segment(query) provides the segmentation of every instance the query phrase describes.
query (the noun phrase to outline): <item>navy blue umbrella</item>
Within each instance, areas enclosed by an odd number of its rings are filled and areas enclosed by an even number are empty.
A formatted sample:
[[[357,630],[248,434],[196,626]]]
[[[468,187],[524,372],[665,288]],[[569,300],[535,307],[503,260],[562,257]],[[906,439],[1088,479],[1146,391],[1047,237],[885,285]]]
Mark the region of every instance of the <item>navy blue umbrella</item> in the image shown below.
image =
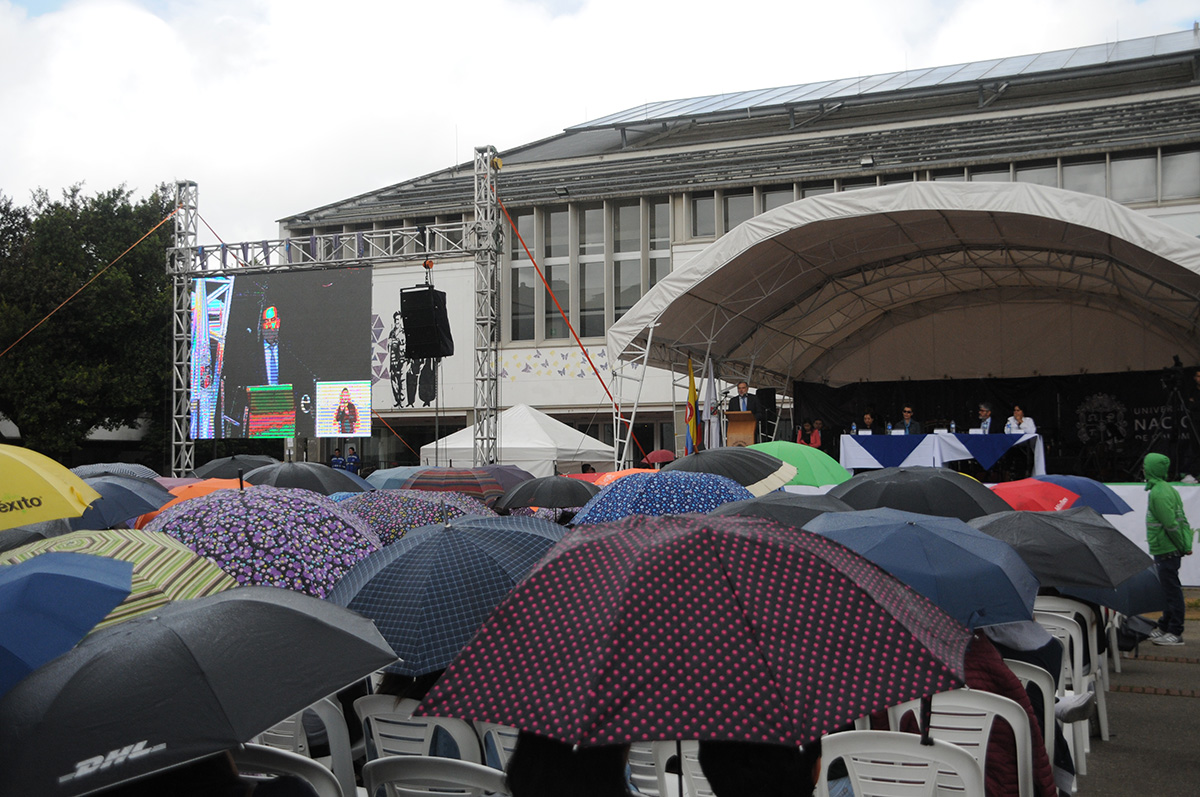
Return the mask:
[[[624,477],[606,486],[588,502],[574,518],[575,525],[603,523],[635,515],[659,516],[668,514],[707,513],[723,504],[752,498],[753,494],[746,488],[729,478],[709,473],[682,471],[660,471],[652,473],[635,473]]]
[[[1054,474],[1032,477],[1040,481],[1056,484],[1081,496],[1072,506],[1087,506],[1102,514],[1124,514],[1132,511],[1132,507],[1125,502],[1116,492],[1101,482],[1086,477]]]
[[[960,622],[972,628],[1031,619],[1039,582],[1028,566],[1010,546],[975,529],[959,519],[924,515],[885,508],[852,512],[825,513],[806,524],[804,528],[840,542],[875,563],[929,599]]]
[[[1119,584],[1114,588],[1063,586],[1059,588],[1061,594],[1105,606],[1125,615],[1135,615],[1162,611],[1165,607],[1165,600],[1155,567],[1151,565],[1144,570]]]
[[[5,693],[32,671],[69,650],[93,629],[96,624],[129,595],[132,587],[133,563],[79,553],[53,552],[39,555],[18,564],[0,566],[0,665],[0,696]]]
[[[100,494],[101,498],[93,502],[80,517],[68,519],[73,530],[100,530],[124,524],[141,515],[158,510],[176,497],[160,484],[148,479],[113,475],[85,477],[86,482]]]
[[[564,534],[563,528],[547,521],[528,517],[489,517],[467,516],[409,531],[403,538],[366,557],[347,573],[328,595],[327,600],[371,618],[401,659],[387,670],[406,675],[418,675],[447,668],[497,605],[506,598],[531,568]]]

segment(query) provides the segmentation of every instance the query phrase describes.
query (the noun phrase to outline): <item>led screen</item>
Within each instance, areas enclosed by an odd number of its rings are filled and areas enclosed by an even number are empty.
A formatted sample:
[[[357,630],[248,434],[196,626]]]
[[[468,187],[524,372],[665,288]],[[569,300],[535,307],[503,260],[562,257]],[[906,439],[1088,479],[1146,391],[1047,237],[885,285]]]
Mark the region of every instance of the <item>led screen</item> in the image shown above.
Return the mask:
[[[371,387],[370,381],[350,381],[346,382],[319,382],[316,387],[316,436],[321,437],[356,437],[369,435]]]
[[[315,436],[320,383],[369,384],[371,335],[370,325],[371,273],[367,268],[283,272],[200,278],[192,281],[190,428],[192,439]],[[369,389],[365,399],[354,398],[359,419],[357,436],[369,434]]]

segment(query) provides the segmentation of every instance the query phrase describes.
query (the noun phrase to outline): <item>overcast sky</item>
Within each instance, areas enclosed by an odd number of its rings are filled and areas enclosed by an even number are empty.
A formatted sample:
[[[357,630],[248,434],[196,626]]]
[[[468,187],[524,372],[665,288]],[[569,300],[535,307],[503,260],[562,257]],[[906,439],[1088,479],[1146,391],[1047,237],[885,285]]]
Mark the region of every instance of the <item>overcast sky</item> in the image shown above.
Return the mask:
[[[500,150],[555,134],[566,127],[647,102],[864,75],[1060,49],[1190,29],[1200,13],[1196,0],[865,0],[861,2],[662,0],[342,0],[336,3],[313,0],[0,0],[0,191],[23,205],[38,186],[54,194],[80,181],[90,193],[124,183],[142,197],[160,183],[190,178],[199,184],[199,214],[216,232],[201,227],[200,242],[255,240],[277,236],[277,219],[466,161],[476,145],[493,144]]]

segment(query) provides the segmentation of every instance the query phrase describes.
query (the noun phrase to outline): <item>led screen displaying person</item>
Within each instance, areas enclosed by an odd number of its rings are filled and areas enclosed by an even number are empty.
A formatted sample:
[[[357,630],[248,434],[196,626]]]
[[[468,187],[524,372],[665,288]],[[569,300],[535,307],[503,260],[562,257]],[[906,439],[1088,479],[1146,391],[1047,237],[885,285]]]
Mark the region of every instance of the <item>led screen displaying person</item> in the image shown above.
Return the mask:
[[[338,407],[335,413],[335,420],[338,425],[339,431],[343,434],[353,434],[357,429],[359,417],[356,405],[351,400],[348,388],[343,388],[340,393]]]

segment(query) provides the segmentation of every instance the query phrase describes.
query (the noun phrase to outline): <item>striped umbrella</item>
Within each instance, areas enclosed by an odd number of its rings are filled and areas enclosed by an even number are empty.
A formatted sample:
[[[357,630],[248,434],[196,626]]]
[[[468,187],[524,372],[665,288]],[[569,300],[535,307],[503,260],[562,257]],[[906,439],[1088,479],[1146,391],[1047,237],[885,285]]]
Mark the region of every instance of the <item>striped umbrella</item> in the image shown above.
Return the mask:
[[[490,506],[504,493],[504,488],[495,477],[482,468],[465,469],[445,468],[431,468],[414,474],[399,484],[400,489],[413,489],[437,492],[451,491],[459,492],[478,499]]]
[[[173,600],[183,600],[216,593],[236,586],[236,581],[225,573],[214,563],[192,551],[180,542],[161,532],[127,529],[110,529],[99,531],[80,531],[31,543],[0,555],[0,564],[14,564],[51,551],[86,553],[132,563],[134,567],[131,594],[95,627],[101,628],[158,608]]]

